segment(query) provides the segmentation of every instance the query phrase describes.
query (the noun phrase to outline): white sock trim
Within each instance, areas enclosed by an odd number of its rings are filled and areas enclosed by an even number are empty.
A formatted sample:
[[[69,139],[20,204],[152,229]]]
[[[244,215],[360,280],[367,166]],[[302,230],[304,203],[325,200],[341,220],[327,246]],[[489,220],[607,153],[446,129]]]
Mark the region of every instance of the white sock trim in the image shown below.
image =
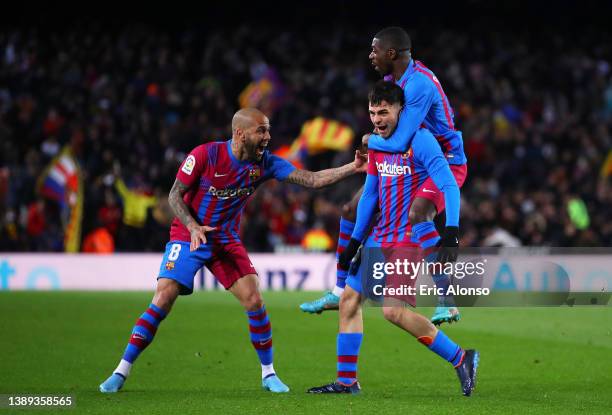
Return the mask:
[[[132,363],[129,362],[123,359],[122,359],[117,367],[113,373],[118,373],[125,377],[126,378],[128,377],[132,366]]]
[[[341,297],[342,293],[344,292],[344,288],[341,288],[336,285],[331,292],[335,295],[339,297]]]
[[[261,365],[262,373],[262,379],[271,374],[274,374],[275,372],[274,368],[272,363],[268,365]]]

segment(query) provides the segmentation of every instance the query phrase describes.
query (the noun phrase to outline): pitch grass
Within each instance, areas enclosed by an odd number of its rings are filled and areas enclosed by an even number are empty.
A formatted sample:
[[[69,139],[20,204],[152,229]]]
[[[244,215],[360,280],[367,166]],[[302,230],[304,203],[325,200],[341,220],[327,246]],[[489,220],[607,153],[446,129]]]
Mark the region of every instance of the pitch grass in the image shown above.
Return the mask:
[[[471,399],[461,396],[455,373],[450,367],[410,337],[384,320],[379,309],[369,308],[365,311],[365,336],[359,363],[359,374],[363,390],[360,396],[312,396],[305,393],[307,388],[329,382],[335,377],[335,340],[338,314],[307,315],[299,311],[298,304],[316,297],[316,293],[265,293],[273,327],[276,370],[292,390],[281,396],[261,391],[259,365],[248,339],[246,318],[234,299],[225,292],[206,292],[179,299],[171,315],[164,321],[152,346],[141,356],[122,392],[112,395],[99,394],[98,386],[112,371],[120,358],[134,322],[146,307],[151,293],[0,292],[0,393],[69,394],[76,396],[76,408],[69,410],[16,410],[0,409],[0,413],[29,413],[203,414],[212,413],[278,414],[415,413],[421,414],[566,413],[610,413],[612,406],[612,313],[611,307],[464,309],[461,323],[444,329],[447,333],[465,347],[476,347],[481,351],[478,385]]]

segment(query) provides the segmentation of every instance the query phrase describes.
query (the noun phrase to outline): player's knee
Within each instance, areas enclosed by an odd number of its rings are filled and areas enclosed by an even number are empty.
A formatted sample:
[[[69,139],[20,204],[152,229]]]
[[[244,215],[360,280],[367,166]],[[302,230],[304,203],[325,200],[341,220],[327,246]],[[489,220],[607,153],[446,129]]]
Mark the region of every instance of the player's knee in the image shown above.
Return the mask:
[[[409,223],[413,225],[417,224],[418,223],[423,222],[422,216],[417,212],[415,212],[412,208],[409,212],[408,217]]]
[[[255,292],[250,294],[242,301],[244,308],[248,311],[254,311],[258,310],[262,308],[264,304],[263,299],[259,292]]]
[[[383,314],[386,320],[387,320],[392,323],[397,324],[400,322],[404,309],[401,307],[383,307]]]
[[[346,289],[345,290],[340,298],[339,307],[340,311],[344,314],[349,316],[355,314],[358,309],[360,305],[360,297],[359,293],[354,290]]]
[[[349,203],[342,205],[342,217],[346,220],[353,222],[355,222],[356,216],[356,210],[354,206],[350,203]]]
[[[158,287],[153,302],[154,304],[167,312],[171,310],[173,304],[178,296],[179,292],[178,288],[170,285],[162,287]]]
[[[412,205],[409,212],[408,217],[410,223],[414,225],[415,224],[428,221],[432,221],[435,217],[436,213],[435,207],[432,202],[426,201],[420,203],[416,199]]]

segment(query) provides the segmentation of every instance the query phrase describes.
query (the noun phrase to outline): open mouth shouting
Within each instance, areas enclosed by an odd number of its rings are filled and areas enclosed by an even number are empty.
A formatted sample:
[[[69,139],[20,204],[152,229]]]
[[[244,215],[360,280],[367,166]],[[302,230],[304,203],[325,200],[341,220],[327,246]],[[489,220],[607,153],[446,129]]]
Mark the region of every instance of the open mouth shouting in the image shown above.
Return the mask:
[[[268,141],[264,141],[261,143],[256,148],[256,153],[259,158],[261,158],[263,155],[268,145]]]
[[[379,135],[383,137],[387,137],[389,134],[389,130],[390,132],[389,126],[386,124],[383,124],[375,126],[375,132]]]

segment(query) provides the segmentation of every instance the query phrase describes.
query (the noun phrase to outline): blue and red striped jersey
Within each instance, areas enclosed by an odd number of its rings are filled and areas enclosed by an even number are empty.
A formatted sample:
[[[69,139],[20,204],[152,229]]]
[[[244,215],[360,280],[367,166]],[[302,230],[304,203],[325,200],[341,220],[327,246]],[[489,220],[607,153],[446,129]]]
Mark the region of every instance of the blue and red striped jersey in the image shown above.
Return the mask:
[[[259,185],[272,178],[282,181],[296,169],[293,165],[281,158],[265,151],[261,161],[239,161],[231,152],[231,140],[207,143],[194,148],[182,163],[176,176],[177,180],[189,187],[183,199],[200,225],[217,227],[217,229],[207,234],[207,239],[213,243],[224,243],[239,241],[239,227],[241,215],[249,197],[253,194]],[[176,217],[170,227],[170,241],[190,241],[190,232]]]
[[[454,177],[435,139],[427,129],[419,129],[410,149],[404,154],[383,152],[369,149],[368,158],[368,173],[357,211],[357,221],[351,237],[362,241],[378,206],[380,216],[372,231],[373,240],[382,244],[409,244],[411,228],[408,216],[410,206],[414,199],[418,189],[427,178],[431,177],[438,188],[444,192],[447,211],[453,226],[458,226],[460,203],[460,192]]]
[[[444,91],[435,74],[419,61],[411,60],[405,72],[399,80],[395,80],[390,76],[386,76],[385,80],[393,81],[404,90],[405,104],[400,116],[400,120],[397,128],[389,138],[385,139],[379,135],[371,135],[368,142],[368,148],[376,150],[394,153],[403,153],[408,149],[416,131],[420,128],[427,128],[438,141],[449,164],[464,165],[467,161],[464,151],[462,133],[454,128],[454,112]]]
[[[378,221],[373,230],[373,234],[375,241],[382,243],[402,242],[411,240],[407,233],[409,229],[408,213],[410,204],[416,191],[428,176],[425,170],[420,163],[416,162],[412,148],[406,154],[393,154],[370,150],[369,158],[368,175],[377,175],[378,185],[378,204],[381,214]]]

